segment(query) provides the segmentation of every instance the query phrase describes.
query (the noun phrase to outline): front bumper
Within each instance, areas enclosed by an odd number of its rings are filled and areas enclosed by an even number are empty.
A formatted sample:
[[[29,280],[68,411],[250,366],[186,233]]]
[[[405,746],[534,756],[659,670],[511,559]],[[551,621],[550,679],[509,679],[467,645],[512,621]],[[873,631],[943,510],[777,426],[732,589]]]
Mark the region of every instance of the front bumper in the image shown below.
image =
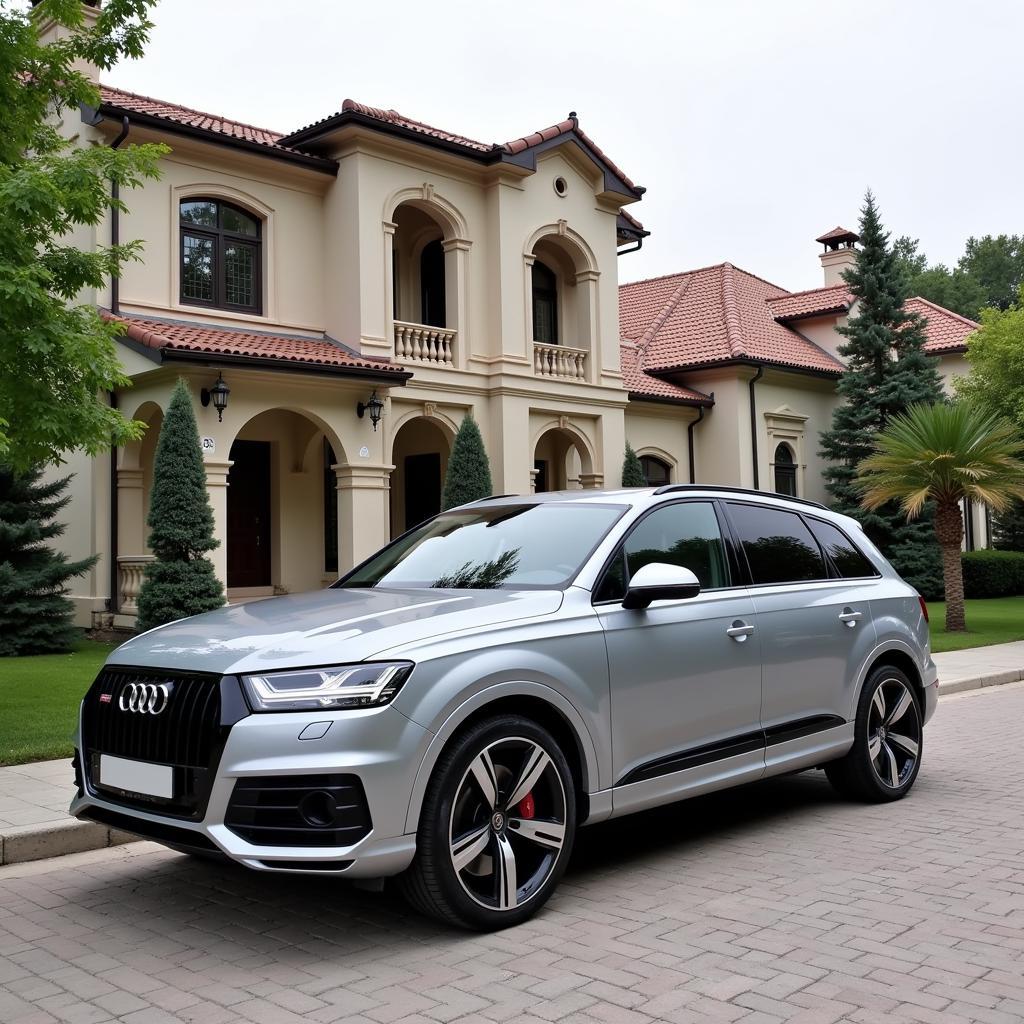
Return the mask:
[[[100,820],[177,848],[221,853],[255,870],[316,871],[349,877],[379,877],[396,874],[409,865],[415,853],[415,835],[405,832],[413,783],[431,738],[429,731],[407,719],[391,706],[378,709],[332,712],[253,714],[232,725],[219,763],[203,820],[196,822],[129,807],[92,786],[83,768],[79,742],[76,757],[82,779],[82,791],[71,803],[70,813],[78,818]],[[349,846],[298,846],[254,845],[224,824],[236,782],[243,778],[324,775],[340,773],[357,776],[364,790],[370,818],[370,832]],[[298,739],[302,732],[317,734],[326,722],[328,729],[316,739]]]

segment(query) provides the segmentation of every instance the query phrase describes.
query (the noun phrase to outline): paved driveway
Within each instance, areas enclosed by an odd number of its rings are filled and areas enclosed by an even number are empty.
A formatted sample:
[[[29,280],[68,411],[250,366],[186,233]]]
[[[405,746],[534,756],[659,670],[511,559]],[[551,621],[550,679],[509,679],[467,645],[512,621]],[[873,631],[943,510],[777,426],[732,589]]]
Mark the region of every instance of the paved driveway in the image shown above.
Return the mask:
[[[515,930],[483,937],[448,930],[409,914],[397,897],[359,893],[327,881],[260,877],[240,869],[198,863],[146,843],[0,870],[0,1021],[230,1022],[621,1021],[865,1022],[920,1021],[1017,1023],[1024,1019],[1024,684],[944,699],[929,731],[923,772],[910,799],[882,808],[837,801],[819,772],[778,780],[584,830],[564,886],[538,919]]]

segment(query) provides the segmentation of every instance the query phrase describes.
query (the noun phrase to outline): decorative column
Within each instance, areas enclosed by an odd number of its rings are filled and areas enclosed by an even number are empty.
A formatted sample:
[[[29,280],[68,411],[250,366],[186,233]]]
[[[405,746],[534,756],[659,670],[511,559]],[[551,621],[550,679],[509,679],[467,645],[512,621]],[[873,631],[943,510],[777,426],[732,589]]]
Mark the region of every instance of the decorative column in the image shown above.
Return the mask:
[[[213,512],[214,524],[214,535],[220,542],[219,546],[208,555],[222,584],[227,588],[227,497],[228,475],[233,462],[229,460],[205,460],[204,467],[206,472],[207,490]]]
[[[143,555],[146,550],[147,527],[145,520],[144,469],[134,468],[117,468],[117,492],[118,534],[117,538],[118,552],[124,555]]]
[[[454,362],[455,367],[465,368],[469,353],[469,340],[467,302],[468,288],[467,265],[471,243],[464,239],[454,238],[443,241],[442,248],[444,253],[445,281],[446,327],[456,331]]]
[[[601,342],[600,321],[598,298],[598,283],[600,275],[598,271],[586,270],[576,273],[578,324],[581,346],[589,350],[588,365],[585,375],[587,381],[600,384],[604,358]]]
[[[581,473],[579,477],[579,482],[582,489],[600,489],[603,487],[604,477],[603,473],[593,472],[595,473]]]
[[[357,463],[340,463],[332,466],[336,474],[338,497],[338,528],[339,574],[343,574],[390,541],[390,476],[394,465],[361,462]]]
[[[397,228],[397,224],[387,221],[383,221],[384,241],[385,304],[385,337],[389,344],[393,356],[395,351],[395,343],[394,322],[396,318],[396,307],[394,264],[394,241]]]

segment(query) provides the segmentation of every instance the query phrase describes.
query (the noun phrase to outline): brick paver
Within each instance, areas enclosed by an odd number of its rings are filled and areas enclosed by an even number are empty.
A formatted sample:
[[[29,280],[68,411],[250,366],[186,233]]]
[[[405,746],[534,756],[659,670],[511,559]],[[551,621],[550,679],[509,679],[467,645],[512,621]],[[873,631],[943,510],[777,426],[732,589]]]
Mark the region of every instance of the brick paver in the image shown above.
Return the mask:
[[[1019,1024],[1024,1018],[1024,683],[944,699],[928,734],[924,770],[910,799],[883,808],[842,803],[817,772],[776,780],[586,829],[559,893],[539,917],[516,929],[482,937],[454,931],[414,916],[395,896],[360,893],[330,880],[262,876],[238,868],[202,863],[144,844],[0,869],[0,1022],[33,1022],[263,1024],[489,1021],[638,1024],[654,1021],[821,1024],[891,1022]]]

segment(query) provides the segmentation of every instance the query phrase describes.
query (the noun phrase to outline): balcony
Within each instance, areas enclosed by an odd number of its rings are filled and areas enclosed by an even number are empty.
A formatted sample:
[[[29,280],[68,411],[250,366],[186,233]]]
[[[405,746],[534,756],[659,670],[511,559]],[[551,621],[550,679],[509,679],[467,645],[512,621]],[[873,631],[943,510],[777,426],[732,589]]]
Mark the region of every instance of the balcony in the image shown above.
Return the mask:
[[[587,369],[586,362],[588,353],[586,349],[572,348],[563,345],[534,342],[534,370],[536,375],[541,377],[587,381]]]
[[[397,360],[443,366],[454,366],[454,350],[457,332],[454,330],[394,320],[395,354]]]

